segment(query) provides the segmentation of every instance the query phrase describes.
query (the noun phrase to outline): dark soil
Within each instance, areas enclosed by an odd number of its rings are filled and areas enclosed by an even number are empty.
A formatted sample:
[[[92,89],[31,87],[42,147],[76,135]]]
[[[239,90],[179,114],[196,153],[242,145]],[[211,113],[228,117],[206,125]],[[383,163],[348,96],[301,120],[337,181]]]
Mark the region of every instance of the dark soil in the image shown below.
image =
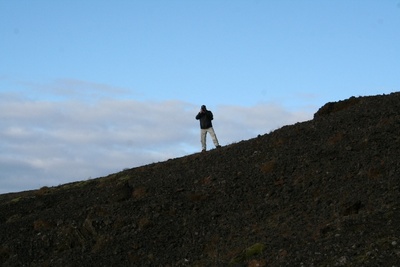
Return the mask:
[[[315,115],[313,120],[283,127],[268,134],[213,150],[127,170],[100,178],[30,191],[0,195],[0,266],[9,266],[400,266],[400,92],[387,95],[351,98],[347,100],[326,104]]]

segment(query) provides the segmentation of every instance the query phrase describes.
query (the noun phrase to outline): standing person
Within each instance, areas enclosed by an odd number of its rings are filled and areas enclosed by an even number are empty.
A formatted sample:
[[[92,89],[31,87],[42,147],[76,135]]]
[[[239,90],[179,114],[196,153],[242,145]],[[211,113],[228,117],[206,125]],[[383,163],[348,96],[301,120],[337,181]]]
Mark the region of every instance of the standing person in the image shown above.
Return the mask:
[[[216,148],[220,148],[222,146],[220,146],[212,125],[213,115],[211,111],[207,110],[206,106],[202,105],[200,110],[196,117],[197,120],[200,120],[201,136],[202,152],[206,152],[206,136],[207,132],[209,133],[211,137]]]

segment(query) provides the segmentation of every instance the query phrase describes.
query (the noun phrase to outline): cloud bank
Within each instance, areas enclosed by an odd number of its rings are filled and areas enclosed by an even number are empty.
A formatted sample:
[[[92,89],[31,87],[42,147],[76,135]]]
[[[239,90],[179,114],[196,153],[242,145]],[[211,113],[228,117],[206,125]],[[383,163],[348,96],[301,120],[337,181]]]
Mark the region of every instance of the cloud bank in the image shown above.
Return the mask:
[[[0,193],[20,191],[39,188],[43,186],[55,186],[69,182],[104,176],[124,169],[153,163],[198,152],[200,147],[199,123],[194,118],[199,109],[199,105],[176,100],[155,102],[134,100],[128,98],[112,97],[112,89],[101,86],[84,84],[87,91],[73,94],[61,86],[54,90],[51,97],[35,97],[33,93],[28,96],[10,92],[0,93]],[[251,138],[289,124],[310,119],[312,115],[304,111],[289,111],[276,104],[268,103],[262,103],[249,107],[223,105],[209,108],[214,112],[214,128],[222,146]],[[74,81],[60,83],[74,88]],[[214,148],[212,142],[208,138],[208,149]],[[83,85],[76,82],[78,89]]]

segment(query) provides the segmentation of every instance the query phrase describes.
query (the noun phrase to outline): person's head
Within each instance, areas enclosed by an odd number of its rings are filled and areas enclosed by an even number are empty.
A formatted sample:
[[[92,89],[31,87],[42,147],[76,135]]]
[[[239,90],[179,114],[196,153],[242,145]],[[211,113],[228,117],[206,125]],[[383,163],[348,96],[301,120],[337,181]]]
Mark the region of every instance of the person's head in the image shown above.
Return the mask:
[[[202,105],[201,108],[202,111],[206,111],[207,110],[205,105]]]

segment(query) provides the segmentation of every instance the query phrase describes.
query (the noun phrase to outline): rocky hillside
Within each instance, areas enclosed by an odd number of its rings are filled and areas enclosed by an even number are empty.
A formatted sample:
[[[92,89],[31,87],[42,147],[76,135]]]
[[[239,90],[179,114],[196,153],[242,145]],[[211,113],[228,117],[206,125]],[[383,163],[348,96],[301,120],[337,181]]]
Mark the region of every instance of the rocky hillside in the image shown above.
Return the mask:
[[[127,170],[100,178],[31,191],[0,195],[0,266],[400,266],[400,92],[388,95],[355,97],[343,101],[328,103],[316,112],[313,120],[286,126],[268,134],[210,151]]]

